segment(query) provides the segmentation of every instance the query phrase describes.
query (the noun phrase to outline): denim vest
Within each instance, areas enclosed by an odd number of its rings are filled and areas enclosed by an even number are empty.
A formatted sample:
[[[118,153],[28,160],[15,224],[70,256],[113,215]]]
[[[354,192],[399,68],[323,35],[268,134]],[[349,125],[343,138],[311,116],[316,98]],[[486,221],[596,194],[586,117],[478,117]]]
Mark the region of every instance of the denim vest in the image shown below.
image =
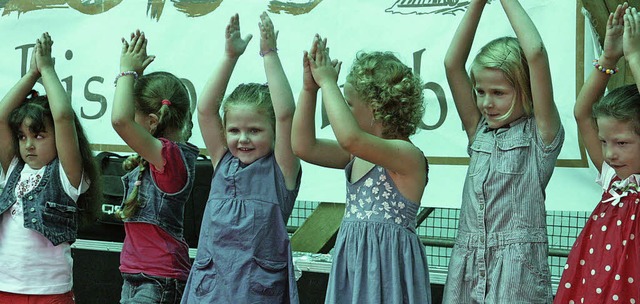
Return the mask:
[[[177,240],[183,240],[184,207],[192,189],[195,176],[195,162],[199,154],[198,148],[190,144],[180,143],[176,143],[181,151],[181,156],[187,172],[187,181],[185,185],[179,192],[170,194],[162,191],[156,184],[151,175],[150,169],[145,170],[138,191],[138,209],[131,217],[124,220],[124,222],[141,222],[155,225],[161,228]],[[138,166],[122,177],[125,193],[122,206],[124,209],[124,203],[134,188],[136,182],[140,171]]]
[[[57,158],[48,164],[40,181],[36,187],[31,191],[24,194],[22,201],[24,213],[24,227],[30,229],[37,231],[50,241],[55,246],[65,242],[73,243],[76,239],[77,235],[78,215],[76,202],[64,192],[60,178],[59,159]],[[21,159],[12,172],[8,179],[4,190],[0,196],[0,214],[4,213],[16,202],[15,189],[20,179],[20,174],[25,165]]]

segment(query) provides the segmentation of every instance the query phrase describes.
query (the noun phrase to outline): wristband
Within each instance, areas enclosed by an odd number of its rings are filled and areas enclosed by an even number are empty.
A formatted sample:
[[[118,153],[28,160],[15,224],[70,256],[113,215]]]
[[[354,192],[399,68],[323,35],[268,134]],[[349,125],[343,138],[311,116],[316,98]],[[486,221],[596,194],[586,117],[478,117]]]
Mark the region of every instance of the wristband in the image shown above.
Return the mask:
[[[262,58],[263,57],[268,54],[272,52],[276,52],[279,50],[276,48],[271,48],[264,52],[262,51],[259,52],[259,54]]]
[[[612,69],[606,68],[599,64],[599,60],[598,59],[594,59],[593,62],[593,66],[599,71],[606,74],[611,75],[612,75],[618,72],[620,70],[616,67],[615,67]]]
[[[118,74],[115,78],[114,82],[114,86],[118,84],[117,83],[118,79],[124,76],[132,75],[134,78],[134,80],[136,80],[138,79],[138,75],[137,72],[130,70],[132,71],[125,71]]]

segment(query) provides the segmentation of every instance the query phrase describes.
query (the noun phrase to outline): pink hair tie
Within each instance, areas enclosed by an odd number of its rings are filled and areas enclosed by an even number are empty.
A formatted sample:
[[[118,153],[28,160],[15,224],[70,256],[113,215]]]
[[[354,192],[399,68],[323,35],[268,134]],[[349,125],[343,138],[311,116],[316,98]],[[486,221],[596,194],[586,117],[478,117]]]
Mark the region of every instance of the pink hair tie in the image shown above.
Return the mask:
[[[169,100],[165,99],[163,101],[162,99],[162,104],[165,105],[170,106],[171,104],[171,102]]]

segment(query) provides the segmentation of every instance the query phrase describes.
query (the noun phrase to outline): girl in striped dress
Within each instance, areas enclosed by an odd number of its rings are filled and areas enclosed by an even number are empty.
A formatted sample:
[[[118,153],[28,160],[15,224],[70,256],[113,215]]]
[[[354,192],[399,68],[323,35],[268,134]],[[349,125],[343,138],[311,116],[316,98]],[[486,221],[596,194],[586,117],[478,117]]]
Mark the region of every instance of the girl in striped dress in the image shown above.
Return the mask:
[[[482,12],[488,0],[472,0],[453,39],[445,59],[446,74],[458,112],[469,140],[468,150],[470,162],[463,190],[461,212],[456,242],[453,249],[444,294],[444,303],[551,303],[552,296],[548,263],[548,249],[545,214],[545,190],[553,171],[565,136],[554,101],[547,53],[537,29],[518,1],[500,0],[501,4],[518,38],[501,37],[482,47],[472,64],[468,75],[465,66]]]

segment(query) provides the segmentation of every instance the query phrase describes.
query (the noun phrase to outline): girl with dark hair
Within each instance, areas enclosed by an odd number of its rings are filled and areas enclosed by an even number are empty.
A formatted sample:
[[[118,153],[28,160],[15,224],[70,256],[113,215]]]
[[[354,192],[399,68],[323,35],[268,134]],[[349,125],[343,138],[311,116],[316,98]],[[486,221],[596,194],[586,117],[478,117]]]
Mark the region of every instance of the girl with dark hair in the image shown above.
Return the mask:
[[[3,144],[0,154],[0,188],[4,190],[0,196],[0,268],[3,273],[0,277],[0,303],[74,303],[72,288],[72,259],[70,246],[76,239],[80,217],[92,209],[87,203],[94,201],[86,197],[99,198],[99,188],[89,184],[99,185],[98,173],[89,144],[68,97],[56,73],[51,55],[52,40],[48,33],[44,33],[36,42],[28,71],[0,102],[0,140]],[[47,96],[38,96],[32,88],[41,77]]]

